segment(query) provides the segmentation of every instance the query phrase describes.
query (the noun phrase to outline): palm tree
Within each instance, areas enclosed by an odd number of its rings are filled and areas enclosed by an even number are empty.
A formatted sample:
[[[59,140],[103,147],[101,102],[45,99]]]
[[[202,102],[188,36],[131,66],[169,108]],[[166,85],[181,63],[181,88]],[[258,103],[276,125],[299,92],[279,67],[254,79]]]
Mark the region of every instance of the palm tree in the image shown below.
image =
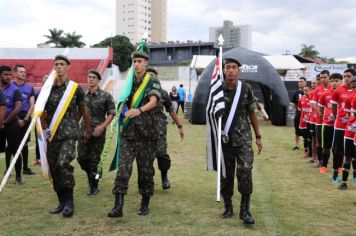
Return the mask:
[[[49,29],[50,35],[43,35],[48,39],[45,43],[49,44],[52,43],[54,44],[56,48],[59,47],[61,47],[61,43],[60,43],[63,37],[63,35],[64,31],[60,29],[52,28],[54,29]]]
[[[85,43],[80,41],[80,40],[82,37],[82,35],[77,35],[76,32],[72,32],[74,33],[67,33],[64,35],[66,36],[61,39],[60,43],[62,47],[76,47],[80,48],[85,46],[86,45]]]
[[[319,52],[316,50],[314,45],[307,46],[306,44],[302,44],[301,46],[302,46],[301,52],[299,54],[300,56],[312,58],[318,58],[319,56]]]

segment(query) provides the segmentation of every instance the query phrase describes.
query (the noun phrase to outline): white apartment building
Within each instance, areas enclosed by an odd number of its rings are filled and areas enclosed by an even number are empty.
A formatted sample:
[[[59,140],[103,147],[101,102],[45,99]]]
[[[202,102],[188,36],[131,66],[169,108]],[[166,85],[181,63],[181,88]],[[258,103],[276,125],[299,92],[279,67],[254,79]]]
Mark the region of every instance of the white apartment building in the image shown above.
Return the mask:
[[[123,35],[127,36],[130,40],[132,44],[136,44],[138,42],[142,40],[142,36],[146,31],[148,34],[148,42],[166,42],[167,22],[167,0],[116,0],[116,35]]]
[[[217,39],[221,33],[224,39],[224,47],[230,48],[239,46],[244,48],[251,49],[251,26],[249,25],[233,25],[233,21],[224,21],[222,27],[209,27],[209,41],[213,42],[217,42]]]

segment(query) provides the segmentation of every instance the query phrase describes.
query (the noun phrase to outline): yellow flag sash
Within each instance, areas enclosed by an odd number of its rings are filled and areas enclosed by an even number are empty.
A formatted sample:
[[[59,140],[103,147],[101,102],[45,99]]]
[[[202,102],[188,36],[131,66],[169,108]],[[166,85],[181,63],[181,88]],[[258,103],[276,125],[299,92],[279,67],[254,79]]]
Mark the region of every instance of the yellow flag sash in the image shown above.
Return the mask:
[[[50,132],[50,136],[48,140],[51,142],[56,133],[56,132],[61,121],[70,104],[78,86],[78,83],[71,81],[70,80],[65,91],[56,110],[49,127]]]

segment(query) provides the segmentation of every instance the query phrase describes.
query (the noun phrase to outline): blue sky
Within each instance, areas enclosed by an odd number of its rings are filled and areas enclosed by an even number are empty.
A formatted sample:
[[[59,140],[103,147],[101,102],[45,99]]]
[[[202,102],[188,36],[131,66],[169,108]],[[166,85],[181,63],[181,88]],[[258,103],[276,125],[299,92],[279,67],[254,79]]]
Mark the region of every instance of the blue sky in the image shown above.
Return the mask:
[[[302,44],[315,45],[322,56],[341,58],[356,57],[356,19],[353,15],[356,11],[356,3],[352,0],[342,0],[338,1],[324,0],[295,0],[291,1],[273,0],[264,1],[258,0],[228,0],[222,1],[225,5],[217,4],[221,1],[201,0],[168,0],[168,40],[197,40],[208,41],[208,26],[220,26],[224,20],[230,20],[237,24],[249,24],[252,28],[252,50],[272,55],[279,55],[288,51],[295,54],[299,52]],[[115,34],[115,0],[55,0],[51,1],[39,0],[23,1],[1,0],[0,27],[0,47],[36,47],[37,43],[45,42],[43,35],[48,33],[48,29],[54,27],[62,29],[66,32],[71,32],[75,31],[83,36],[83,41],[89,46]]]

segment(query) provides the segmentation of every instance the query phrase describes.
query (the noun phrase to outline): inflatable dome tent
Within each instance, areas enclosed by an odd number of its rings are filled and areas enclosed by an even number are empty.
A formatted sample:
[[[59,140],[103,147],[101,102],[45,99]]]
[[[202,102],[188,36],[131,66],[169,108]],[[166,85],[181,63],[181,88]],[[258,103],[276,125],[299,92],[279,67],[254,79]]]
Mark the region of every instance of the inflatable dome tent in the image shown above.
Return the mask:
[[[244,48],[238,47],[233,49],[232,49],[223,54],[223,58],[230,57],[236,58],[242,65],[240,68],[239,80],[243,80],[247,82],[251,82],[258,85],[261,91],[263,98],[265,109],[269,116],[273,125],[286,125],[286,110],[289,104],[289,99],[287,91],[283,82],[278,74],[271,64],[264,58],[262,54]],[[191,123],[196,124],[205,124],[206,120],[205,114],[207,101],[209,96],[211,78],[215,63],[214,59],[204,70],[201,76],[193,97],[191,112]]]

